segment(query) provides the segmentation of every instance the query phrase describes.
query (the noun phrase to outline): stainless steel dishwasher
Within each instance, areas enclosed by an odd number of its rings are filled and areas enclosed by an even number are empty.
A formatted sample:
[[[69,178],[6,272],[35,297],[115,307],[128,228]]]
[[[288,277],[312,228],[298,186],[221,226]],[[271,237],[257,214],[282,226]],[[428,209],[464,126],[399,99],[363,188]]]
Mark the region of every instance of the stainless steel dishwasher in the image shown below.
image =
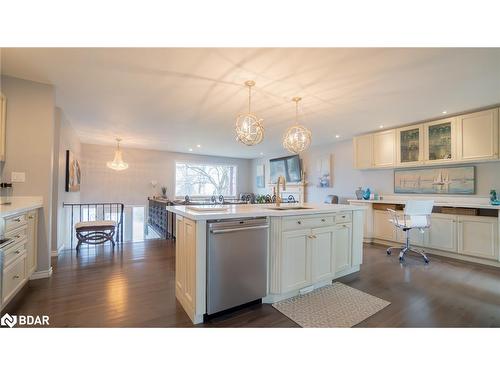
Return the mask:
[[[268,223],[267,218],[251,218],[247,219],[233,219],[208,222],[207,287],[207,314],[212,314],[263,298],[266,294],[267,287],[267,265]]]

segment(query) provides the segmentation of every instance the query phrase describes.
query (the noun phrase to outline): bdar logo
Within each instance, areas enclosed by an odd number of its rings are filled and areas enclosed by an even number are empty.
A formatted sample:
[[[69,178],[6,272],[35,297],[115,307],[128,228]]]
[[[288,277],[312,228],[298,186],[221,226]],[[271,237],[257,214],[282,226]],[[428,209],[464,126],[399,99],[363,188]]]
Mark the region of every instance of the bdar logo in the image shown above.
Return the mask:
[[[7,326],[11,328],[15,326],[17,323],[17,316],[12,316],[7,313],[1,318],[0,323],[3,326]]]

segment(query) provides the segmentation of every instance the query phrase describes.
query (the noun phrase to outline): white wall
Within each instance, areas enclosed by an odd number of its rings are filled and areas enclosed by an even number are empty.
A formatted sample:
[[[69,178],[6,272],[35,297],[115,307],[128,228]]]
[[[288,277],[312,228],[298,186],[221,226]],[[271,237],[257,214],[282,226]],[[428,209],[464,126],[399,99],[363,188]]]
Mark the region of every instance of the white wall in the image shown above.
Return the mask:
[[[313,147],[300,155],[306,172],[306,179],[308,183],[306,190],[306,202],[322,202],[327,195],[332,194],[339,195],[341,202],[354,197],[357,186],[367,187],[382,194],[394,194],[393,177],[394,173],[393,169],[381,170],[357,170],[353,168],[353,156],[352,139],[327,145]],[[488,162],[486,163],[471,164],[476,166],[476,192],[475,197],[487,197],[491,188],[500,189],[500,162]],[[319,156],[332,154],[333,188],[317,188],[316,163]],[[253,191],[260,194],[268,193],[273,189],[267,186],[263,189],[256,189],[255,182],[256,165],[265,163],[266,173],[266,185],[269,180],[269,158],[287,155],[285,151],[279,155],[273,155],[265,159],[253,159],[252,164],[252,181]]]
[[[122,171],[115,171],[107,168],[106,163],[114,158],[115,147],[89,144],[82,144],[81,161],[82,172],[81,199],[82,203],[91,202],[122,202],[128,205],[146,205],[148,196],[160,194],[160,186],[167,186],[167,197],[172,198],[175,193],[175,161],[191,161],[235,164],[238,168],[237,177],[238,193],[252,191],[251,174],[251,159],[245,159],[218,157],[150,150],[127,148],[122,148],[124,161],[129,164],[129,169]],[[158,181],[158,186],[155,192],[151,186],[152,179]]]
[[[39,220],[38,229],[38,271],[50,270],[51,220],[53,187],[53,178],[54,110],[55,96],[53,86],[2,75],[1,80],[1,89],[7,98],[6,139],[6,161],[2,167],[1,176],[1,181],[10,181],[12,172],[26,172],[26,182],[13,184],[13,196],[43,196],[44,204]]]
[[[64,248],[69,228],[67,224],[66,215],[67,210],[63,209],[63,203],[80,203],[80,192],[65,192],[66,155],[66,151],[70,149],[78,160],[81,158],[81,146],[80,139],[63,112],[60,108],[56,108],[55,115],[55,132],[54,155],[54,163],[56,167],[54,170],[53,202],[52,235],[52,255],[57,255],[59,249]]]

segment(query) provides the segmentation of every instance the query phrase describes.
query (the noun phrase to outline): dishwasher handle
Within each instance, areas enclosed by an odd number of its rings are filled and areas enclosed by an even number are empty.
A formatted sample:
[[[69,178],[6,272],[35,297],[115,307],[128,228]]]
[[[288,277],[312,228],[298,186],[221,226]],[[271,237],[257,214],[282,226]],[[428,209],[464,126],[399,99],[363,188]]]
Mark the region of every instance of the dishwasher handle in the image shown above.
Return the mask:
[[[262,226],[257,226],[243,227],[237,228],[221,229],[211,230],[211,233],[216,234],[233,232],[250,230],[261,229],[265,229],[269,228],[269,225],[260,225]]]

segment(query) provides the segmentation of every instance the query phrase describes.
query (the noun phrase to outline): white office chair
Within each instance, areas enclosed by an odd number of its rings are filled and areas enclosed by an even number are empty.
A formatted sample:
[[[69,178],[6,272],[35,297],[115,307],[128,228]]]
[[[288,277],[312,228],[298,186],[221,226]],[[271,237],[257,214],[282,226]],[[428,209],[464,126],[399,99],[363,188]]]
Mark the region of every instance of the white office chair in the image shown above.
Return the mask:
[[[430,228],[431,215],[434,203],[434,200],[413,200],[406,202],[405,207],[403,212],[403,216],[398,216],[397,212],[392,209],[388,209],[390,216],[390,220],[395,226],[397,228],[401,229],[406,235],[405,245],[398,247],[391,247],[387,249],[387,253],[389,256],[394,248],[400,251],[399,260],[403,263],[405,254],[410,250],[419,254],[423,257],[425,263],[429,263],[429,259],[423,250],[410,247],[410,233],[411,229],[417,229],[423,233],[424,229]]]

